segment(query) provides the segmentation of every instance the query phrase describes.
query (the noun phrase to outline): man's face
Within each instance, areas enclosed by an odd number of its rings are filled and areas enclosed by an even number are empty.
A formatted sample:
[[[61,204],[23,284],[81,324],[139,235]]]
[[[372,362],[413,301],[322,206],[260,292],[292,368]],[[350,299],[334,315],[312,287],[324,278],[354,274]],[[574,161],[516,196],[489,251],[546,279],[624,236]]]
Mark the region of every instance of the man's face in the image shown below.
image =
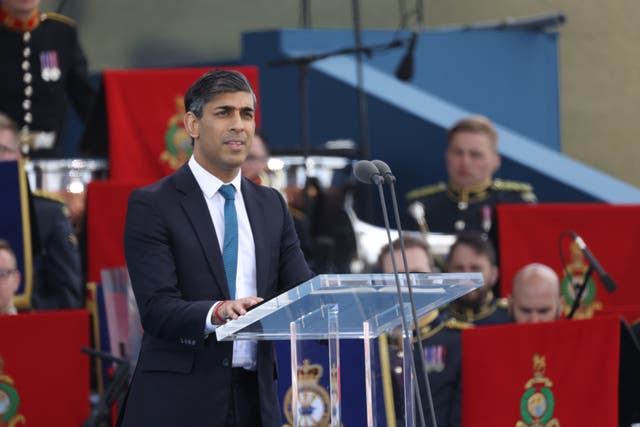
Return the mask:
[[[259,136],[255,135],[247,157],[245,161],[242,165],[242,175],[251,180],[255,180],[268,170],[267,166],[269,155],[263,141]]]
[[[517,323],[534,323],[554,321],[558,319],[562,310],[561,300],[559,294],[558,286],[545,275],[535,274],[524,278],[521,282],[515,285],[513,291],[510,303],[510,309],[513,320]]]
[[[481,184],[491,178],[500,165],[500,159],[491,142],[488,135],[483,133],[471,132],[456,132],[451,136],[446,154],[446,164],[450,182],[454,185],[463,189],[467,189]]]
[[[3,9],[4,9],[11,14],[17,16],[27,16],[34,12],[37,8],[39,6],[40,0],[2,0],[1,2]]]
[[[14,132],[8,129],[0,129],[0,161],[7,161],[18,160],[21,156],[19,149],[19,144],[16,136]]]
[[[496,283],[498,274],[497,267],[492,264],[487,256],[478,253],[470,246],[464,244],[460,244],[454,248],[449,258],[448,272],[478,272],[482,273],[484,284],[483,286],[474,290],[459,299],[463,304],[471,306],[476,306],[484,302],[486,296]]]
[[[232,92],[220,94],[203,106],[202,118],[198,119],[193,113],[189,112],[185,115],[185,127],[190,136],[194,139],[194,156],[198,163],[211,173],[223,181],[228,182],[235,177],[240,167],[250,151],[255,130],[255,112],[252,94],[248,92]]]
[[[406,248],[407,264],[409,272],[431,272],[430,259],[424,249],[416,246]],[[387,253],[381,260],[381,269],[383,273],[393,273],[393,267],[390,253]],[[393,251],[398,272],[405,273],[404,265],[400,249]]]
[[[4,249],[0,249],[0,314],[5,312],[12,304],[12,299],[18,288],[21,278],[20,274],[16,269],[16,264],[15,260],[9,252]]]

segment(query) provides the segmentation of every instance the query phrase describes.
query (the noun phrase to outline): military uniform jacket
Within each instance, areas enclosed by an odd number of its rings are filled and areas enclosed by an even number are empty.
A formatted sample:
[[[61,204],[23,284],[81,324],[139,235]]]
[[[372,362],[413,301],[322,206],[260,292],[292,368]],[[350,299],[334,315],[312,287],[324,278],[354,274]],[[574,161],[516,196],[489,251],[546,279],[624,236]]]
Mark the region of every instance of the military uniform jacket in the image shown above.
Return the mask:
[[[505,298],[495,298],[491,292],[487,296],[486,301],[477,308],[463,307],[456,301],[448,305],[442,312],[442,316],[446,319],[455,319],[456,321],[465,322],[478,326],[501,324],[509,323],[513,322],[508,313],[508,300]]]
[[[64,122],[66,108],[70,100],[81,118],[85,121],[89,110],[93,91],[89,83],[88,76],[87,61],[79,43],[74,23],[71,19],[54,13],[36,14],[26,22],[19,21],[0,10],[0,50],[2,57],[0,64],[0,110],[14,119],[22,130],[25,126],[32,131],[56,132],[58,136]],[[42,154],[52,150],[42,149]]]
[[[438,427],[460,427],[461,423],[462,373],[462,360],[461,329],[472,327],[472,325],[452,319],[446,320],[436,311],[420,319],[421,335],[425,361],[435,412]],[[432,426],[431,422],[426,387],[423,379],[422,366],[420,360],[419,346],[414,343],[414,359],[418,373],[419,383],[427,426]],[[401,387],[402,381],[402,373],[394,368],[402,365],[401,353],[397,353],[400,343],[396,342],[395,349],[396,353],[391,355],[390,359],[393,365],[394,381],[396,388]],[[403,399],[395,399],[400,405],[396,409],[396,416],[402,418],[404,408],[401,407]]]
[[[424,205],[425,217],[430,231],[445,233],[458,233],[462,231],[479,231],[490,235],[494,229],[495,219],[495,206],[501,203],[536,203],[536,197],[530,184],[518,182],[495,179],[468,191],[458,190],[443,182],[410,191],[407,195],[407,203],[418,201]],[[408,223],[413,225],[413,229],[418,226],[411,218]]]
[[[35,274],[32,298],[32,304],[34,308],[41,310],[80,308],[84,306],[84,299],[81,260],[76,238],[73,231],[66,205],[60,201],[42,195],[34,194],[32,198],[37,230],[32,230],[36,234],[39,246],[34,255],[34,268]]]

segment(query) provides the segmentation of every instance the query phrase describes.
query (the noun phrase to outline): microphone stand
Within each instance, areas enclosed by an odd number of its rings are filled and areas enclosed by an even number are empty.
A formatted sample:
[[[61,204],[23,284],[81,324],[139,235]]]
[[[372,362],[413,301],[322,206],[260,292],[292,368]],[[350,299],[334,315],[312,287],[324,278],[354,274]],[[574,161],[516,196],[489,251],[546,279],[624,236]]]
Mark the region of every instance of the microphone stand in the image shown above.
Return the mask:
[[[416,326],[416,333],[420,358],[421,366],[427,391],[427,398],[429,406],[432,425],[437,427],[435,412],[433,401],[424,353],[415,303],[413,296],[413,288],[411,284],[409,271],[400,218],[395,188],[395,177],[386,163],[379,160],[372,161],[384,177],[384,181],[389,184],[395,220],[398,232],[398,237],[403,261],[411,312],[413,318]],[[396,262],[392,255],[392,265]],[[422,399],[419,399],[420,407],[422,406]]]
[[[98,427],[111,420],[111,409],[114,403],[118,403],[118,410],[122,410],[122,403],[127,391],[129,381],[130,369],[130,364],[128,360],[114,356],[108,353],[93,350],[89,348],[83,347],[81,351],[93,357],[115,362],[117,366],[111,383],[104,392],[86,420],[83,424],[83,427]],[[98,371],[95,375],[101,375]]]
[[[581,284],[577,285],[576,288],[577,292],[570,311],[566,318],[571,319],[579,307],[581,302],[582,297],[592,273],[593,269],[590,264],[583,278]]]
[[[392,241],[389,221],[383,189],[383,184],[384,180],[377,166],[373,162],[366,160],[360,160],[354,164],[354,174],[359,181],[368,184],[375,184],[378,188],[379,195],[387,237],[389,248],[392,249]],[[409,360],[411,375],[417,380],[417,372],[413,356],[412,331],[408,325],[404,309],[404,305],[399,277],[394,254],[390,252],[398,302],[402,323],[403,353],[405,360]],[[413,386],[413,390],[419,402],[422,402],[420,391],[417,381],[410,381]],[[426,426],[422,405],[420,403],[418,406],[422,426]],[[406,396],[407,392],[405,387],[405,402],[414,403],[413,396]],[[413,412],[406,411],[405,424],[409,423],[409,417],[413,417]],[[417,319],[415,319],[416,324],[417,326]]]
[[[357,62],[357,82],[356,89],[358,93],[359,107],[359,125],[362,133],[359,154],[361,159],[369,159],[369,148],[366,120],[367,113],[366,106],[366,97],[362,83],[362,54],[370,57],[375,52],[398,48],[403,46],[407,41],[399,39],[392,40],[388,43],[363,46],[357,29],[355,41],[355,46],[317,54],[312,54],[295,57],[278,59],[267,62],[267,66],[274,67],[279,66],[296,65],[298,69],[299,106],[300,116],[300,138],[305,165],[311,150],[310,133],[308,81],[310,64],[323,59],[341,55],[355,55]],[[363,218],[372,222],[372,204],[370,191],[365,191]],[[355,5],[354,18],[360,12]],[[357,21],[359,28],[359,17]]]
[[[400,285],[399,275],[392,248],[392,240],[390,232],[390,227],[383,188],[384,179],[377,175],[375,181],[379,193],[389,248],[391,248],[390,256],[397,290],[402,321],[403,333],[403,356],[409,358],[412,375],[416,379],[413,383],[414,390],[418,404],[418,410],[422,427],[426,426],[420,390],[417,381],[418,376],[414,358],[412,338],[413,337],[412,328],[409,327],[404,310],[404,302],[402,296],[402,291]],[[413,301],[407,266],[406,255],[400,231],[399,229],[399,236],[401,244],[401,250],[404,263],[407,285],[409,291],[411,312],[418,336],[418,342],[421,355],[423,354],[422,344],[419,335],[418,319],[415,314],[415,307]],[[436,426],[430,390],[427,377],[427,390],[429,390],[429,397],[433,425]],[[426,378],[426,372],[424,364],[424,358],[421,356],[422,367]],[[405,399],[413,399],[413,396],[405,396]],[[411,344],[408,349],[406,345],[407,341]],[[406,414],[407,418],[411,414]]]

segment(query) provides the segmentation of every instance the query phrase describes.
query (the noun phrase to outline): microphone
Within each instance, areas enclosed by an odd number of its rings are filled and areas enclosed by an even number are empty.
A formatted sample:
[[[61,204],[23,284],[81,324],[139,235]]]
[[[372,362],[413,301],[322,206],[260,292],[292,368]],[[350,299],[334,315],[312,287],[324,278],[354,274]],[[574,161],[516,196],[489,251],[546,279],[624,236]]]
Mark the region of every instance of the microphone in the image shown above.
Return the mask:
[[[613,280],[609,275],[602,267],[598,261],[595,257],[591,252],[582,238],[574,232],[570,230],[570,233],[574,241],[581,251],[586,259],[590,267],[597,272],[604,286],[610,294],[616,290],[617,286]]]
[[[381,160],[372,160],[371,162],[377,169],[379,173],[384,179],[385,183],[389,184],[398,236],[404,268],[410,307],[412,317],[416,325],[419,323],[411,284],[409,271],[400,218],[399,211],[395,189],[395,183],[396,179],[387,163]],[[420,328],[416,326],[416,333],[422,371],[424,382],[427,392],[427,400],[430,412],[432,426],[437,425],[433,400],[423,346]],[[395,256],[391,249],[392,266],[397,279],[397,271],[394,260]],[[422,398],[419,391],[416,395],[421,408],[422,404]],[[389,234],[389,247],[392,248],[390,236]],[[398,281],[397,284],[398,291],[400,291],[400,286]]]
[[[426,215],[423,202],[415,201],[408,206],[408,211],[412,218],[415,220],[419,227],[421,233],[426,237],[429,231],[428,226],[426,220]]]
[[[379,172],[377,167],[370,161],[364,160],[360,160],[355,163],[354,168],[354,176],[361,182],[367,184],[381,184],[384,180]]]
[[[404,81],[408,81],[413,78],[414,66],[414,53],[415,47],[419,33],[414,31],[409,42],[407,51],[401,61],[397,67],[395,72],[395,76],[400,80]]]
[[[384,179],[385,183],[391,184],[395,182],[396,178],[392,173],[390,167],[384,161],[378,160],[372,160],[371,162],[377,169],[377,170]]]

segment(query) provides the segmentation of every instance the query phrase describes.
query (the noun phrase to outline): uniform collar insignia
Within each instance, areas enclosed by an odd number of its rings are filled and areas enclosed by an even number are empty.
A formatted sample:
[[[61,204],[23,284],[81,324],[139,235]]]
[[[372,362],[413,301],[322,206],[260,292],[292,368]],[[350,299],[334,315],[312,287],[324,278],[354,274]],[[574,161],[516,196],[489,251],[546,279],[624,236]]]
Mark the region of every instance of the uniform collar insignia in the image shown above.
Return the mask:
[[[39,25],[40,21],[40,13],[37,9],[27,20],[23,20],[13,16],[3,9],[0,9],[0,21],[4,27],[12,30],[24,32],[33,30]]]
[[[454,303],[450,306],[450,310],[453,317],[459,320],[470,322],[483,319],[489,316],[495,312],[497,308],[496,300],[492,292],[489,292],[486,297],[484,302],[479,307],[462,307],[458,304]]]
[[[449,192],[459,201],[468,202],[472,199],[478,198],[478,197],[483,195],[491,186],[493,182],[490,178],[482,183],[467,189],[462,189],[452,183],[448,183],[447,187]]]

